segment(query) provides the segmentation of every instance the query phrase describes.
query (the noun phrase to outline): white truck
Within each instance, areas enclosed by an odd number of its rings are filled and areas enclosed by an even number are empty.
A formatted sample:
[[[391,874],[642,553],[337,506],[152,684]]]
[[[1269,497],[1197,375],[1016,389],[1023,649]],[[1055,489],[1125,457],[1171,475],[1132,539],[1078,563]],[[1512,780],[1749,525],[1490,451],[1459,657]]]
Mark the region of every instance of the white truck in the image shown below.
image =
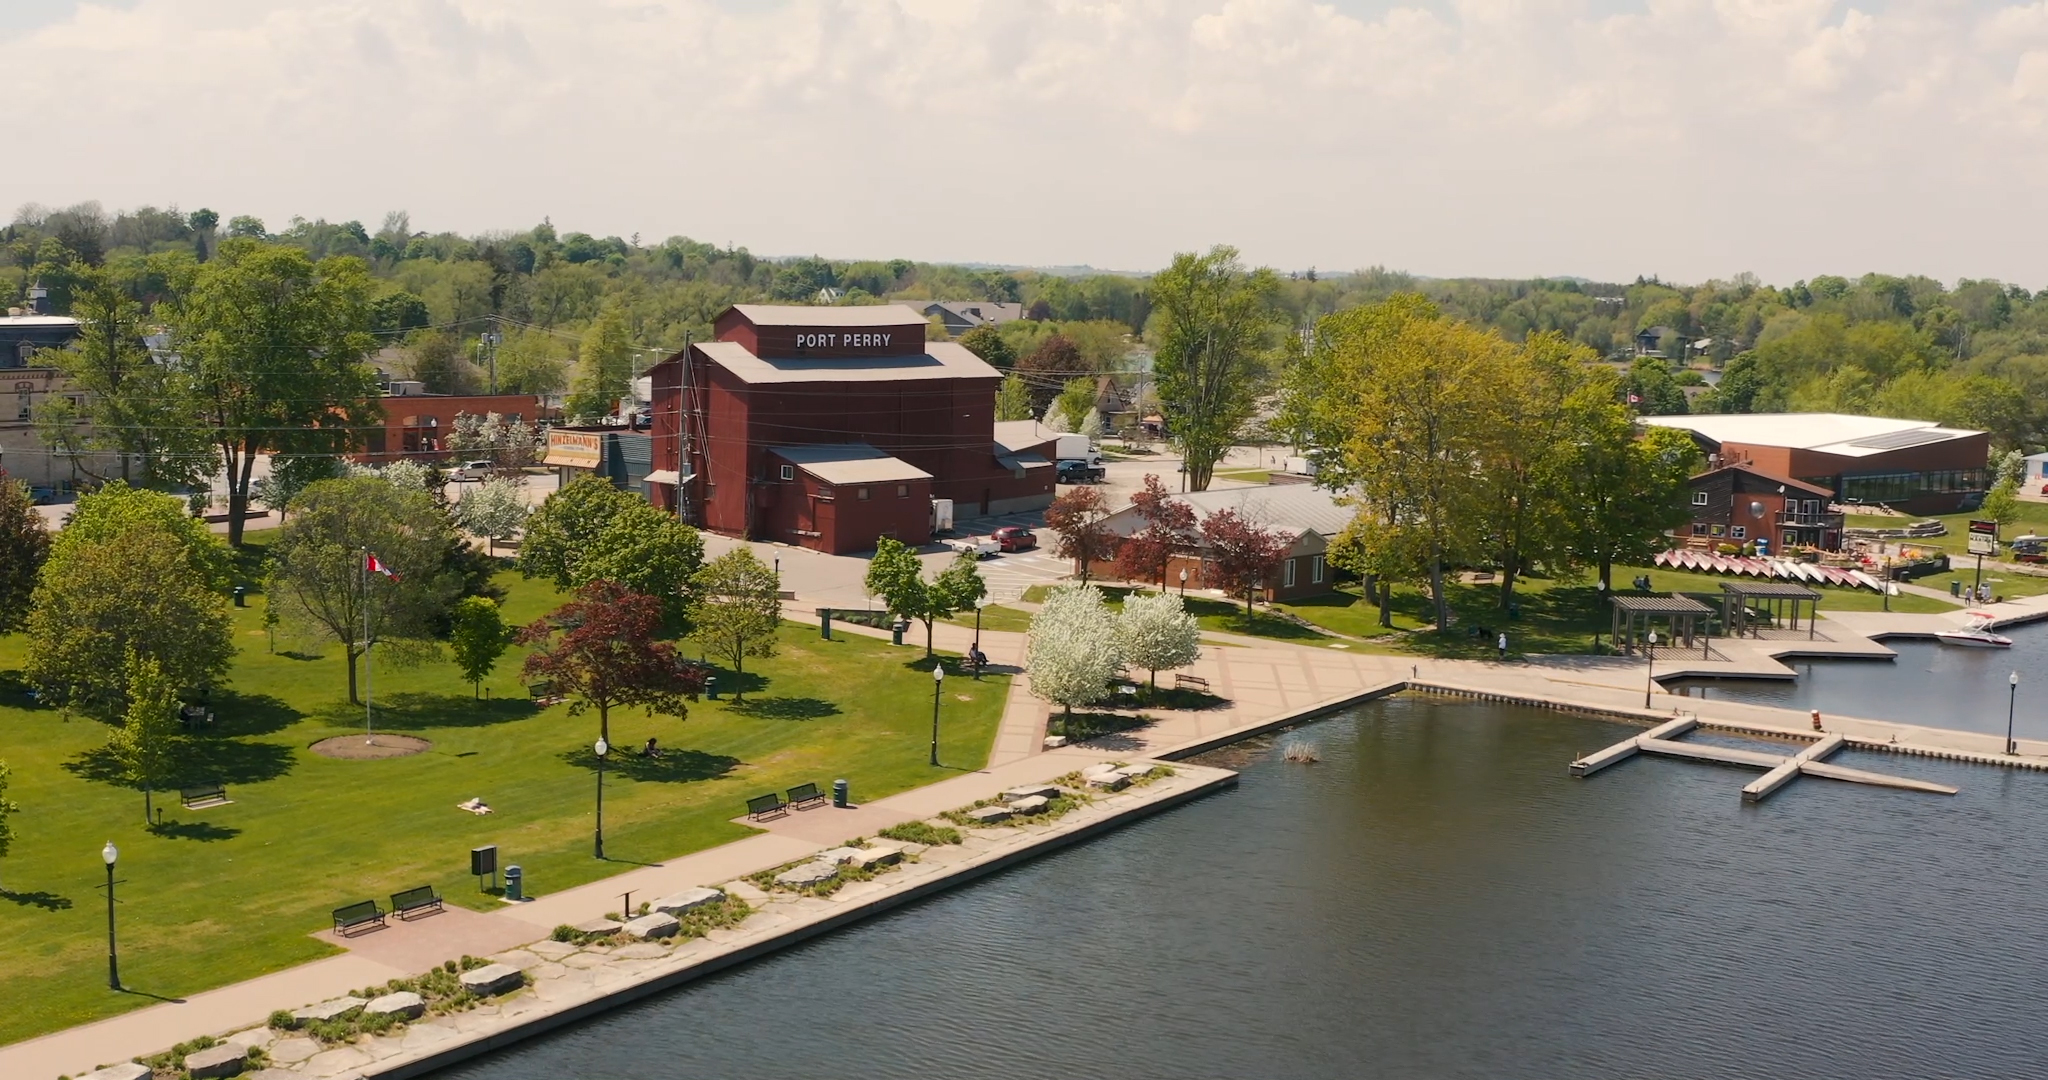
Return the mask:
[[[992,557],[1000,553],[1000,544],[991,536],[950,538],[944,541],[945,546],[957,552],[974,555],[978,558]]]
[[[1087,436],[1079,434],[1060,434],[1055,444],[1055,460],[1061,461],[1074,460],[1082,461],[1091,466],[1099,466],[1103,464],[1103,456],[1099,449],[1091,444]]]
[[[954,528],[954,501],[950,499],[931,498],[930,532],[936,536],[952,532]]]

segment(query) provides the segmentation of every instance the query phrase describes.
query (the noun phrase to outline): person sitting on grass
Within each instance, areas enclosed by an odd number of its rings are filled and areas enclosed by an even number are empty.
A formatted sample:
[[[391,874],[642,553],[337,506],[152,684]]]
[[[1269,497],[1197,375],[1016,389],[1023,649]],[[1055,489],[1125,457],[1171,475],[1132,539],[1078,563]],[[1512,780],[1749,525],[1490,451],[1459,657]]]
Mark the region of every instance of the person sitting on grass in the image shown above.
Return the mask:
[[[647,740],[643,752],[643,756],[650,758],[659,758],[661,753],[655,737],[650,736]]]

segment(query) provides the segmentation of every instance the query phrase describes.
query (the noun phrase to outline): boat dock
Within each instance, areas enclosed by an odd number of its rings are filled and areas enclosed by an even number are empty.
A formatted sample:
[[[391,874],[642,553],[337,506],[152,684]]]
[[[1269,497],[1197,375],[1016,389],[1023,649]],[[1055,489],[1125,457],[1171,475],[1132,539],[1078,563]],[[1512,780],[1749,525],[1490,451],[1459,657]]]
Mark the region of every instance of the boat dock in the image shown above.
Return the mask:
[[[1755,750],[1684,741],[1679,738],[1700,726],[1696,717],[1674,719],[1572,762],[1569,767],[1572,775],[1586,777],[1639,753],[1644,753],[1765,769],[1765,775],[1740,789],[1743,802],[1760,802],[1800,775],[1953,796],[1959,789],[1951,786],[1826,763],[1825,759],[1846,747],[1850,741],[1841,733],[1826,735],[1790,756]],[[1740,733],[1770,738],[1784,738],[1783,732],[1732,728]]]

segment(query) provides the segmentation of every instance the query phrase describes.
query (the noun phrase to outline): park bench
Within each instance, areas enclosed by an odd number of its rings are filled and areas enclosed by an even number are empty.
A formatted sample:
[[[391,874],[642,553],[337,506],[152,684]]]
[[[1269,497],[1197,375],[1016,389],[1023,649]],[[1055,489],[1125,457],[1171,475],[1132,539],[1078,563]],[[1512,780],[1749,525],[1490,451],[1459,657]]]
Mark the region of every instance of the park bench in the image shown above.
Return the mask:
[[[1201,691],[1205,693],[1209,691],[1209,684],[1206,678],[1183,674],[1175,674],[1175,689],[1192,689]]]
[[[763,820],[767,818],[786,814],[789,808],[776,793],[770,793],[747,800],[747,817],[752,820]]]
[[[350,936],[350,932],[359,927],[371,925],[381,928],[385,925],[385,913],[371,900],[360,901],[333,910],[332,914],[335,932],[343,936]]]
[[[228,804],[229,800],[223,785],[216,784],[209,786],[181,789],[180,796],[182,805],[188,809],[199,809]]]
[[[431,885],[426,885],[405,890],[391,895],[391,913],[402,919],[408,918],[411,914],[432,911],[437,912],[443,910],[442,901]]]
[[[554,696],[555,686],[553,682],[548,680],[541,680],[528,685],[527,689],[530,697],[536,699]]]
[[[797,810],[803,810],[815,805],[822,805],[827,801],[827,797],[821,794],[816,783],[805,783],[787,790],[787,806]]]

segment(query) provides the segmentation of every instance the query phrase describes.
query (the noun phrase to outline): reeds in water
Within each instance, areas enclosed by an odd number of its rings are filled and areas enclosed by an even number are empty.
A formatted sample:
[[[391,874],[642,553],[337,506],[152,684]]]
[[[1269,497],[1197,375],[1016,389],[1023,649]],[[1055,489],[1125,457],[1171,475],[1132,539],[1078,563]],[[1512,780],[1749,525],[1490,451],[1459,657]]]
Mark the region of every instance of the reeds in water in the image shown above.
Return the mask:
[[[1304,739],[1291,739],[1282,743],[1281,749],[1284,760],[1295,763],[1316,763],[1320,761],[1320,748],[1315,742]]]

